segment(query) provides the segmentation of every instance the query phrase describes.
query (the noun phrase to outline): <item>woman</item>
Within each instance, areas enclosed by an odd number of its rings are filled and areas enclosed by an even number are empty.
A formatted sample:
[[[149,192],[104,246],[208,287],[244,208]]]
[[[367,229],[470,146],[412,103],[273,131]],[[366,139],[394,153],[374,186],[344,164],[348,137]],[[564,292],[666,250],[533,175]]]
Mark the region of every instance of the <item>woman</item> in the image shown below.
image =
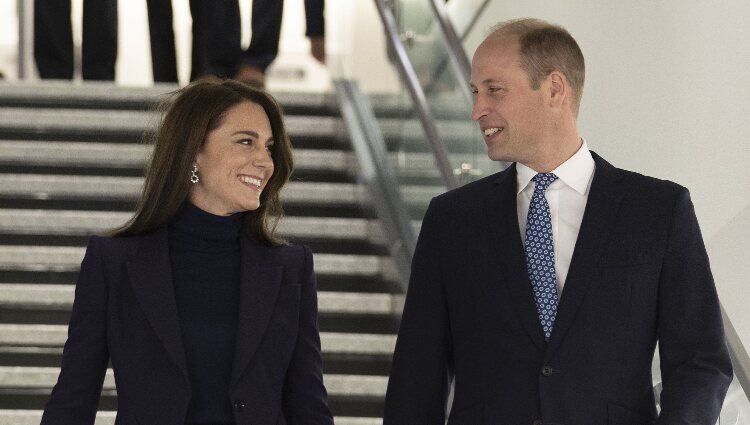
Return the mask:
[[[279,193],[292,171],[291,145],[284,128],[280,108],[269,95],[233,81],[204,79],[179,90],[156,134],[153,155],[137,211],[132,220],[109,237],[91,237],[81,269],[59,376],[43,415],[42,424],[93,424],[107,362],[112,361],[118,396],[117,425],[332,424],[323,382],[317,318],[316,288],[310,248],[285,244],[273,234],[281,212]]]

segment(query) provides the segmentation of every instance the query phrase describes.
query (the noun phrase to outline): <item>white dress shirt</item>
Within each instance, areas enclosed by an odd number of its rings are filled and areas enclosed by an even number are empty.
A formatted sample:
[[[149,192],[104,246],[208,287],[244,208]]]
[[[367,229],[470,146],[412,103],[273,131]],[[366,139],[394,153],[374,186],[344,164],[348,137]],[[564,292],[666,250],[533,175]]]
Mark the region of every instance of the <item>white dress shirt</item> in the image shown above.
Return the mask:
[[[573,156],[552,171],[559,178],[550,185],[545,194],[550,208],[554,250],[556,278],[558,294],[562,293],[584,213],[595,168],[595,164],[584,139],[582,145]],[[527,222],[528,211],[535,184],[533,178],[538,172],[520,163],[517,163],[517,212],[522,241],[525,243],[525,233]]]

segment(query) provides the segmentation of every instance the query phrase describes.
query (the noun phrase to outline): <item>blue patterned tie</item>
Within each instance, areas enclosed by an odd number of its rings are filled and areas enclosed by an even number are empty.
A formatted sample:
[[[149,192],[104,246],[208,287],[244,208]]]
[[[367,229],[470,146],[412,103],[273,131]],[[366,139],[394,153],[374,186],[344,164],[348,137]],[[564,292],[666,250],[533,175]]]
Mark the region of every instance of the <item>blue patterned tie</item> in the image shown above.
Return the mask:
[[[552,173],[539,173],[534,177],[535,187],[529,207],[526,230],[525,250],[528,274],[533,287],[539,318],[545,334],[545,340],[549,340],[557,310],[558,298],[556,283],[555,265],[550,208],[545,197],[545,191],[558,177]]]

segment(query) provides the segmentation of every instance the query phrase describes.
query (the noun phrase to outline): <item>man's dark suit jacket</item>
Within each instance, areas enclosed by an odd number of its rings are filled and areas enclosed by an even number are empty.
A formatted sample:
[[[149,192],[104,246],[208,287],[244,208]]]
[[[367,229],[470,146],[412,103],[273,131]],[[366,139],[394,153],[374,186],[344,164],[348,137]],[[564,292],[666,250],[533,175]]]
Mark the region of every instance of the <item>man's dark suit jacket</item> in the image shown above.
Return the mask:
[[[448,425],[526,425],[538,424],[595,425],[690,424],[714,425],[733,372],[725,343],[720,308],[705,249],[687,189],[676,184],[617,169],[592,152],[597,166],[550,341],[545,342],[527,272],[517,217],[515,164],[504,171],[434,198],[423,221],[415,256],[386,398],[384,425],[443,425],[450,378],[455,379],[455,394]],[[660,415],[657,420],[651,372],[652,357],[658,339],[663,380]]]
[[[153,235],[140,237],[92,238],[83,260],[62,361],[61,373],[44,412],[42,425],[78,425],[93,424],[108,359],[112,361],[118,395],[117,425],[184,425],[191,392],[171,274],[167,232],[162,231]],[[327,405],[327,394],[323,385],[319,335],[317,327],[317,297],[310,248],[299,246],[264,247],[242,235],[241,247],[242,265],[237,336],[231,383],[227,396],[232,404],[237,425],[332,424],[332,418]]]

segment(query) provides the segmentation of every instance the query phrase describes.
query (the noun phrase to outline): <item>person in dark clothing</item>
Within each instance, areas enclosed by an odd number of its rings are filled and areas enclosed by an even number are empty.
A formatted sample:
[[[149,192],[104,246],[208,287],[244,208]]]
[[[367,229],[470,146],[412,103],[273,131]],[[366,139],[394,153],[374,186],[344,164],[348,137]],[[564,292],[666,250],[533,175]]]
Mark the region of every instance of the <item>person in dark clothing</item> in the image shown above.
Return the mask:
[[[43,79],[72,79],[74,72],[74,59],[71,17],[71,0],[34,0],[34,56],[39,75]],[[115,77],[115,66],[117,55],[117,0],[83,0],[82,57],[82,76],[84,80],[98,80],[113,81]]]
[[[175,37],[173,27],[173,12],[171,0],[146,0],[150,38],[150,43],[152,63],[153,82],[169,82],[174,83],[178,82],[175,42]]]
[[[252,0],[251,34],[251,44],[245,51],[241,47],[241,24],[239,4],[237,0],[190,0],[190,9],[193,20],[192,31],[191,82],[205,75],[231,77],[261,87],[263,86],[265,73],[278,54],[284,0]],[[172,25],[173,16],[171,0],[147,0],[151,45],[154,82],[177,82],[175,40]],[[325,41],[324,0],[305,0],[306,24],[306,36],[310,39],[312,56],[321,63],[325,63]]]
[[[274,424],[331,425],[333,421],[323,383],[315,279],[310,248],[287,244],[274,233],[281,211],[279,193],[293,171],[291,144],[284,128],[280,107],[269,94],[235,81],[206,77],[177,92],[156,135],[153,155],[135,217],[108,237],[91,237],[82,263],[59,377],[46,406],[41,425],[93,425],[108,359],[115,374],[118,401],[117,424],[246,425],[260,423]]]
[[[261,86],[264,84],[266,70],[275,59],[278,53],[283,7],[283,0],[253,0],[251,21],[252,35],[249,47],[242,52],[235,77],[236,79]],[[325,45],[324,0],[305,0],[306,30],[306,36],[310,39],[312,56],[321,63],[325,63]]]

